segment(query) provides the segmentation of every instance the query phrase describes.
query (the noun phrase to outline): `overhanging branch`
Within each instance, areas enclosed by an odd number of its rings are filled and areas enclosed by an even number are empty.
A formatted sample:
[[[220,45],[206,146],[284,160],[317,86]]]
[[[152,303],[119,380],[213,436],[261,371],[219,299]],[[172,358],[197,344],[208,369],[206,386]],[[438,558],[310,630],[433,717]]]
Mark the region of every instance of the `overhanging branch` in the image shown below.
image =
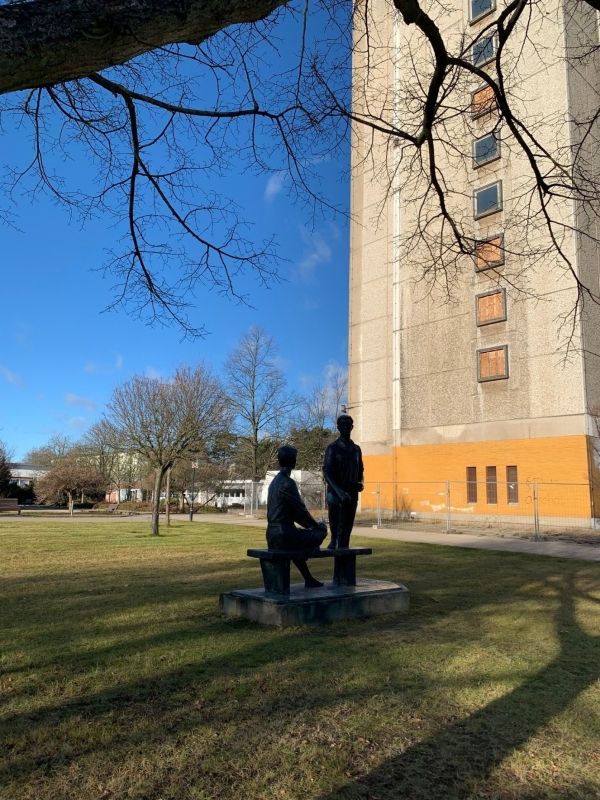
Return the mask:
[[[257,22],[286,4],[288,0],[107,0],[91,3],[86,0],[33,0],[0,6],[0,94],[30,88],[45,87],[87,76],[91,73],[124,63],[144,53],[168,44],[179,43],[198,44],[232,24]]]

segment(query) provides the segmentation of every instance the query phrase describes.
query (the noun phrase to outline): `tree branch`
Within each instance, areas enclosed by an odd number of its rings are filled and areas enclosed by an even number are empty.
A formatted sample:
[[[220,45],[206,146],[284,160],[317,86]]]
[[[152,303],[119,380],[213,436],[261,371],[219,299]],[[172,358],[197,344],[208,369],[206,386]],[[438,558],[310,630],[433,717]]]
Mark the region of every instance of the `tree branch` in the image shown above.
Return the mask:
[[[227,26],[239,23],[257,22],[286,4],[288,0],[107,0],[91,3],[86,0],[32,0],[0,6],[0,94],[28,88],[45,87],[87,76],[91,73],[124,63],[144,53],[169,44],[180,43],[199,44]]]

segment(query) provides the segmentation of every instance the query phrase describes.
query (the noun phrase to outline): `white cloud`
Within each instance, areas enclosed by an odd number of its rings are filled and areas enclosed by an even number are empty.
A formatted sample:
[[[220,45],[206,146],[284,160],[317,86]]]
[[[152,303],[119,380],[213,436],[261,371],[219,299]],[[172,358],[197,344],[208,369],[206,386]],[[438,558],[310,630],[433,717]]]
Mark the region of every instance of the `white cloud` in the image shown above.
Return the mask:
[[[65,402],[69,405],[75,406],[79,406],[83,408],[87,411],[92,412],[96,410],[96,403],[92,399],[72,393],[67,393],[64,398]]]
[[[301,387],[305,390],[314,387],[315,383],[315,375],[302,373],[298,377],[298,381]]]
[[[324,368],[324,374],[325,380],[329,383],[337,379],[342,381],[347,380],[347,365],[343,365],[333,360],[327,363]]]
[[[85,362],[83,369],[85,372],[91,374],[96,373],[107,374],[123,368],[124,364],[124,358],[121,353],[116,354],[114,362],[110,363],[103,363],[92,361],[92,360]]]
[[[24,382],[22,378],[7,367],[0,365],[0,376],[9,384],[20,387],[24,386]]]
[[[298,274],[301,280],[306,283],[312,283],[315,278],[315,272],[318,266],[330,262],[332,257],[332,250],[329,244],[321,234],[317,232],[310,232],[305,229],[301,229],[301,236],[305,246],[305,252],[297,267]]]
[[[268,180],[264,192],[264,197],[265,201],[270,202],[279,194],[283,191],[284,188],[286,175],[284,171],[279,171],[271,175]]]
[[[88,422],[86,418],[82,416],[75,416],[67,419],[67,424],[69,428],[76,431],[80,431],[88,426]]]

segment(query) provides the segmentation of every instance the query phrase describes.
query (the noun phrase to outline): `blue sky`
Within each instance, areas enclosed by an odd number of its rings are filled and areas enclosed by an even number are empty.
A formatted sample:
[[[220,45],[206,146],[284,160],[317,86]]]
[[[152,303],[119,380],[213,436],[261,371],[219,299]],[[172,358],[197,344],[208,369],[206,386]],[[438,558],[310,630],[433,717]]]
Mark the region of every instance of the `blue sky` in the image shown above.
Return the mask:
[[[124,309],[105,312],[113,297],[111,276],[102,275],[107,253],[118,233],[103,218],[84,225],[44,195],[33,201],[26,193],[14,195],[14,226],[0,226],[2,261],[0,383],[0,437],[18,459],[59,432],[76,440],[99,417],[115,386],[137,373],[167,377],[178,364],[204,362],[219,373],[229,352],[252,324],[260,324],[274,337],[279,349],[281,365],[293,390],[304,392],[321,380],[330,364],[347,364],[348,222],[344,214],[312,221],[305,207],[291,202],[286,173],[228,175],[229,184],[257,242],[273,234],[277,235],[281,282],[264,289],[252,277],[239,283],[253,307],[242,306],[206,289],[200,292],[190,321],[204,324],[210,334],[195,341],[184,340],[176,328],[148,326]],[[332,201],[341,209],[348,209],[347,151],[343,151],[337,160],[325,159],[316,167]],[[0,141],[2,167],[26,156],[29,144],[22,130],[5,129]],[[81,164],[64,164],[65,174],[71,179],[88,180]]]

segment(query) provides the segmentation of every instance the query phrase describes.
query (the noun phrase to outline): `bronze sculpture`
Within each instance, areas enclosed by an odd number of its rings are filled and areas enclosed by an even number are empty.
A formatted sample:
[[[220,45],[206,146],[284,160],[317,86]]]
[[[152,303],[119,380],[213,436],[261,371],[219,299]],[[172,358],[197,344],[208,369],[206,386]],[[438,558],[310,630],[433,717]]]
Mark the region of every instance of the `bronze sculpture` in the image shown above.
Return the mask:
[[[319,548],[327,534],[327,527],[324,522],[318,522],[311,516],[300,495],[296,483],[291,477],[291,470],[296,466],[297,450],[290,446],[281,446],[277,453],[280,471],[269,486],[267,504],[267,514],[268,524],[266,534],[269,550],[314,550]],[[294,559],[293,562],[304,578],[306,588],[317,588],[324,585],[311,574],[305,559]],[[298,529],[294,523],[303,526]]]
[[[348,548],[355,517],[359,494],[364,488],[364,470],[361,449],[351,440],[350,435],[353,428],[353,418],[345,412],[337,418],[337,426],[340,437],[327,447],[324,460],[323,473],[327,488],[327,500],[331,538],[328,549]]]

